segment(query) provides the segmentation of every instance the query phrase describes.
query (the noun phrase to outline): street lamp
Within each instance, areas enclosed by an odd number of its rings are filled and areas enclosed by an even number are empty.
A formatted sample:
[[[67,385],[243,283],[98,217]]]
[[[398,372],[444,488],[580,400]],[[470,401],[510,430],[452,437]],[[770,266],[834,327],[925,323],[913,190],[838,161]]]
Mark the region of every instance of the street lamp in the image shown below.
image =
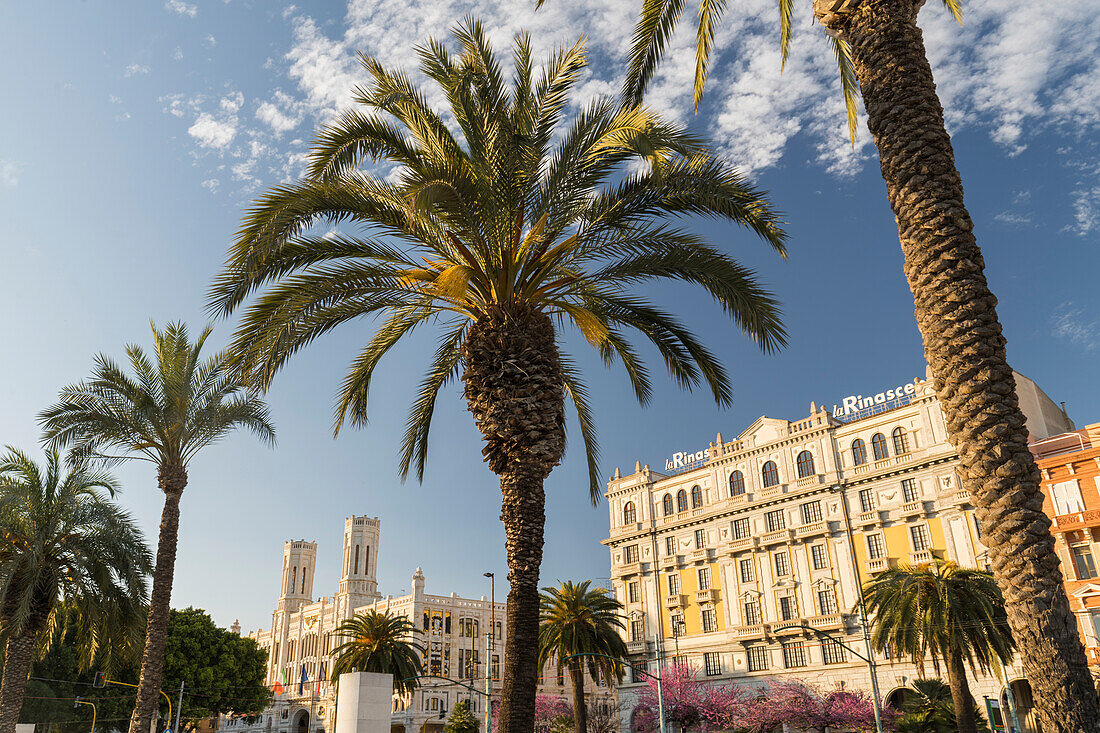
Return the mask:
[[[486,733],[492,733],[492,724],[491,720],[492,712],[491,706],[492,702],[492,674],[491,669],[492,655],[495,637],[495,573],[486,571],[483,575],[491,580],[491,617],[490,626],[487,638],[486,681],[486,694],[487,698],[486,717]]]

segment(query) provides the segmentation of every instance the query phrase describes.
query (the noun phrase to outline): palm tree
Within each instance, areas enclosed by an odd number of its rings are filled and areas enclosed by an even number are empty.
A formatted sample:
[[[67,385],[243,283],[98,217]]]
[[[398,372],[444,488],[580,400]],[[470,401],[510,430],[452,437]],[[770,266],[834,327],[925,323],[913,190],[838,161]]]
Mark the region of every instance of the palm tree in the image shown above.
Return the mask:
[[[275,436],[266,405],[256,396],[246,393],[228,369],[228,356],[221,352],[204,361],[199,354],[212,329],[207,326],[193,343],[184,324],[175,323],[160,331],[152,324],[156,361],[150,360],[138,345],[125,347],[135,376],[129,376],[106,355],[96,356],[96,366],[91,379],[62,389],[59,402],[40,414],[46,440],[53,446],[72,445],[79,454],[111,460],[137,459],[155,463],[158,473],[158,487],[165,495],[138,690],[129,733],[148,733],[160,693],[178,537],[180,501],[185,488],[189,463],[201,449],[216,442],[238,427],[244,426],[271,445]],[[103,455],[104,450],[120,451],[121,455]]]
[[[65,473],[57,450],[48,451],[44,470],[21,451],[9,447],[0,460],[0,619],[4,649],[3,675],[0,684],[0,733],[15,733],[36,648],[43,653],[69,629],[77,628],[82,666],[88,667],[118,653],[112,646],[121,631],[140,624],[147,591],[146,576],[151,572],[152,558],[139,529],[130,515],[111,501],[119,486],[111,474],[79,463]]]
[[[331,681],[336,684],[341,674],[352,672],[373,672],[393,675],[394,691],[403,696],[411,695],[417,686],[417,678],[423,674],[421,659],[425,647],[411,639],[415,633],[421,633],[407,617],[369,610],[344,621],[336,628],[334,634],[348,639],[331,651],[333,658]]]
[[[827,33],[837,60],[852,139],[856,132],[855,92],[861,93],[896,222],[905,262],[904,270],[915,299],[915,313],[939,401],[945,412],[949,437],[960,456],[964,486],[974,499],[995,578],[1005,594],[1009,621],[1021,649],[1021,660],[1036,695],[1043,724],[1049,731],[1084,731],[1100,716],[1100,700],[1094,690],[1075,619],[1071,614],[1047,517],[1043,513],[1038,469],[1027,447],[1028,432],[1018,399],[993,296],[984,275],[984,263],[963,198],[961,181],[916,17],[925,0],[813,0],[813,13]],[[636,28],[623,93],[625,101],[639,103],[684,9],[683,0],[645,0]],[[708,72],[714,29],[725,7],[725,0],[699,0],[694,99],[697,108]],[[786,60],[794,0],[778,0],[781,52]],[[942,0],[961,24],[963,0]]]
[[[913,680],[911,688],[904,688],[905,696],[900,708],[901,715],[896,722],[896,733],[956,733],[957,728],[951,691],[948,685],[938,678]],[[977,702],[971,701],[975,711],[975,723],[979,733],[988,733],[989,728],[984,718],[977,712]]]
[[[574,716],[573,721],[575,733],[587,733],[587,714],[584,692],[584,673],[585,667],[593,678],[622,680],[624,668],[620,661],[628,655],[621,633],[626,628],[622,619],[623,606],[603,588],[590,588],[591,582],[586,580],[577,584],[566,580],[558,588],[546,587],[540,595],[541,623],[539,630],[539,664],[542,669],[552,660],[559,672],[568,668],[572,687]],[[594,655],[582,658],[577,655]]]
[[[673,219],[700,215],[743,225],[783,254],[785,234],[767,200],[730,166],[714,158],[701,140],[642,106],[621,107],[608,99],[595,99],[565,128],[565,106],[587,63],[582,41],[553,53],[540,74],[534,70],[528,36],[520,35],[513,44],[514,75],[509,83],[478,21],[467,20],[454,31],[462,52],[453,56],[442,42],[430,40],[418,49],[421,71],[440,88],[462,141],[405,75],[363,55],[370,82],[355,93],[358,105],[319,133],[308,178],[267,192],[251,208],[212,293],[211,307],[227,316],[259,289],[268,288],[248,307],[231,348],[252,384],[264,390],[292,354],[339,324],[375,315],[383,322],[353,363],[340,389],[334,425],[366,423],[369,385],[378,363],[405,335],[427,322],[441,328],[438,347],[407,422],[400,472],[423,474],[432,416],[440,388],[461,377],[467,404],[484,439],[483,456],[500,481],[510,586],[500,719],[504,733],[531,731],[537,680],[538,586],[544,531],[544,480],[561,460],[565,446],[565,398],[572,399],[588,459],[590,499],[601,497],[595,428],[585,386],[574,361],[560,350],[563,331],[574,325],[608,364],[621,360],[638,400],[645,404],[653,393],[650,372],[626,334],[633,329],[653,343],[676,382],[685,389],[705,384],[721,406],[731,403],[730,379],[720,362],[681,321],[629,288],[670,280],[698,286],[715,299],[738,327],[767,351],[786,343],[777,303],[749,270]],[[358,235],[310,233],[311,226],[324,222],[358,226]]]
[[[953,562],[937,560],[929,563],[886,570],[865,585],[866,604],[873,618],[872,644],[878,651],[887,652],[896,657],[909,656],[920,670],[929,657],[937,674],[943,661],[950,689],[959,733],[976,733],[973,699],[966,676],[966,666],[986,672],[1011,660],[1015,646],[1005,615],[1003,599],[991,573],[962,567]]]

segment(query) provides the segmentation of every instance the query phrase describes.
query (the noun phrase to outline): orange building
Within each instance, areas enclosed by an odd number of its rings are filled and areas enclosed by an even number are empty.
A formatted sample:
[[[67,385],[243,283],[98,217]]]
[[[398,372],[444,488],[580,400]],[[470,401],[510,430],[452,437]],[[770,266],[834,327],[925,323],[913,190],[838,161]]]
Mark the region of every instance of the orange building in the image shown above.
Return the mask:
[[[1030,447],[1041,469],[1045,511],[1052,519],[1057,551],[1061,559],[1067,594],[1086,648],[1090,664],[1100,666],[1100,423],[1094,423],[1083,429],[1032,443]]]

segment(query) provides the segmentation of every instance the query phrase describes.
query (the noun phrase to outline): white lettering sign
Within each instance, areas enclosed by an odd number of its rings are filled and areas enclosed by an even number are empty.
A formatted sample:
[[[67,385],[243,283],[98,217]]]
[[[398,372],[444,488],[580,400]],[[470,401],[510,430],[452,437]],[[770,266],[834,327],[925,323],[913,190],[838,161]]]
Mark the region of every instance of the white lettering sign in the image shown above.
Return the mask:
[[[840,406],[834,404],[832,412],[835,417],[845,417],[866,409],[893,401],[912,397],[916,392],[916,383],[909,383],[866,397],[861,394],[848,396],[843,399]]]
[[[709,457],[709,449],[696,452],[680,452],[674,453],[670,459],[666,459],[665,466],[666,471],[674,470],[679,468],[683,468],[694,463],[704,461]]]

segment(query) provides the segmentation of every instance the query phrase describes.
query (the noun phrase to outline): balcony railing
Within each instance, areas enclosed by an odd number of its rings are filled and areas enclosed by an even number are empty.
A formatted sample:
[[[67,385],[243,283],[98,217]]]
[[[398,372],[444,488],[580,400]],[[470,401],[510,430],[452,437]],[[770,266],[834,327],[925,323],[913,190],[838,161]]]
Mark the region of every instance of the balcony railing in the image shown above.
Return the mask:
[[[1055,516],[1054,521],[1056,531],[1066,531],[1084,528],[1094,526],[1100,526],[1100,510],[1091,510]]]
[[[801,488],[819,484],[823,482],[823,475],[819,474],[812,475],[797,479],[795,483],[796,487]]]
[[[647,642],[643,640],[636,641],[630,641],[626,642],[627,653],[632,656],[637,655],[644,655],[647,651]]]
[[[857,513],[856,523],[861,526],[875,524],[881,521],[880,514],[876,509],[871,511]]]
[[[785,484],[779,484],[762,489],[760,492],[761,497],[764,499],[775,497],[785,493],[787,485]]]
[[[875,573],[887,570],[891,564],[891,558],[877,558],[868,560],[868,571],[871,573]]]
[[[901,510],[901,514],[904,516],[912,516],[924,514],[924,505],[923,501],[915,501],[911,502],[908,502],[902,505]]]
[[[954,492],[953,499],[954,503],[961,505],[966,504],[972,504],[971,492],[964,489],[959,489]]]
[[[736,639],[757,639],[765,637],[765,627],[761,624],[755,625],[734,627],[733,634]]]
[[[696,591],[695,596],[696,602],[700,604],[707,603],[716,603],[719,599],[719,593],[717,589],[708,589],[706,590],[702,590]]]
[[[783,529],[766,533],[760,538],[761,544],[765,546],[786,543],[792,539],[794,532],[790,529]]]
[[[804,623],[809,626],[819,629],[830,629],[843,628],[845,624],[843,616],[839,614],[829,614],[810,617],[805,619]]]
[[[909,556],[911,564],[915,565],[929,563],[933,562],[934,558],[933,554],[929,549],[911,552]]]
[[[819,535],[823,535],[828,533],[828,524],[824,521],[820,521],[804,525],[795,529],[795,536],[799,538],[804,538]]]
[[[724,551],[728,554],[735,554],[753,549],[758,545],[758,538],[753,536],[730,540],[724,544]]]
[[[699,548],[691,551],[689,558],[692,563],[708,562],[710,559],[710,549],[706,548]]]
[[[681,608],[687,606],[687,597],[683,594],[675,594],[673,595],[666,596],[665,601],[666,606],[670,608]]]

